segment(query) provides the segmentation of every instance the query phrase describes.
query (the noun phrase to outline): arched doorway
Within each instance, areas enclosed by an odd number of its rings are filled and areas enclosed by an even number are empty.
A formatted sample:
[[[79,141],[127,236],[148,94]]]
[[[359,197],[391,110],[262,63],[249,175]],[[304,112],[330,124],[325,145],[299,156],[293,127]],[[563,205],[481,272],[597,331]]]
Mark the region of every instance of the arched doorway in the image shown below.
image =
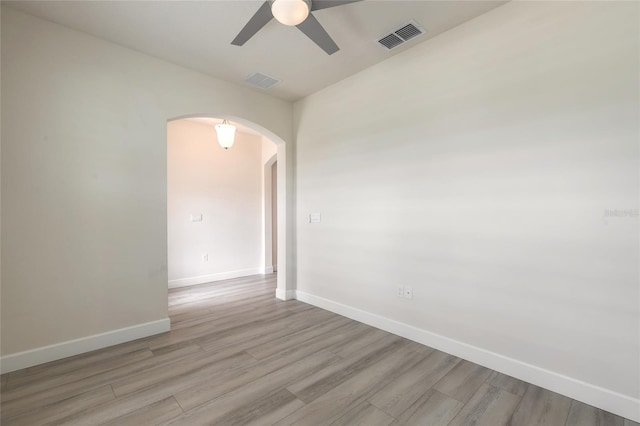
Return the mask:
[[[276,145],[276,154],[273,160],[277,159],[277,193],[276,208],[278,212],[277,217],[276,233],[272,237],[277,243],[277,253],[273,254],[277,261],[277,268],[278,272],[277,279],[276,297],[282,300],[294,299],[292,272],[292,265],[287,265],[287,259],[291,252],[292,246],[292,235],[293,228],[288,221],[288,214],[291,210],[291,198],[287,191],[287,167],[285,141],[277,135],[269,130],[248,120],[235,116],[223,114],[190,114],[169,119],[168,123],[178,120],[203,118],[220,119],[226,119],[246,127],[268,139]],[[263,255],[265,261],[264,270],[268,271],[267,257]],[[262,234],[266,236],[266,223]],[[265,237],[263,245],[263,249],[267,242]]]

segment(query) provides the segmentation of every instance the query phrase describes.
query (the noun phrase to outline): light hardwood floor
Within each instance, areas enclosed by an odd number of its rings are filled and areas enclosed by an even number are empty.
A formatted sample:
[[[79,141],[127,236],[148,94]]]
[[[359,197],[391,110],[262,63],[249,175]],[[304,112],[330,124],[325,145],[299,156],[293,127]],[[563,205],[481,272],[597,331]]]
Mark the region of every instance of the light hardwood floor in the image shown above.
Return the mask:
[[[1,422],[2,426],[23,425],[196,425],[205,424],[228,425],[456,425],[639,426],[633,422],[430,348],[297,301],[280,302],[274,298],[275,275],[249,277],[173,290],[169,294],[169,308],[172,324],[171,332],[3,375],[1,382]]]

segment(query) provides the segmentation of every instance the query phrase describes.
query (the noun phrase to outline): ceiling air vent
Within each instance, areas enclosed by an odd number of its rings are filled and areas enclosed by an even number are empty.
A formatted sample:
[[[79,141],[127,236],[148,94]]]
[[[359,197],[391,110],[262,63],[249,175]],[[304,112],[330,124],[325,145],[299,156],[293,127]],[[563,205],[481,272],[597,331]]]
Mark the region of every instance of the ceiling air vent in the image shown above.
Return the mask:
[[[245,82],[251,85],[264,89],[268,89],[274,86],[281,81],[266,75],[259,72],[256,72],[246,77]]]
[[[390,34],[380,39],[378,42],[388,49],[391,49],[405,42],[401,38],[394,34]]]
[[[425,33],[425,30],[418,25],[415,21],[411,21],[403,25],[378,40],[379,44],[390,50],[404,43],[409,40],[421,35]]]

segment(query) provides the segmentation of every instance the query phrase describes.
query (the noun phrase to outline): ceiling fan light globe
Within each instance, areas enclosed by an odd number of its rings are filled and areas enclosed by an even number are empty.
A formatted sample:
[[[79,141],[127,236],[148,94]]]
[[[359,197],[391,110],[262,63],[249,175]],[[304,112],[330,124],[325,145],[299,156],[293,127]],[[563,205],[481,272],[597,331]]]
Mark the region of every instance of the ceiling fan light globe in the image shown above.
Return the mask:
[[[284,25],[293,26],[300,24],[308,17],[310,10],[310,1],[306,0],[273,0],[271,4],[271,10],[274,18]]]

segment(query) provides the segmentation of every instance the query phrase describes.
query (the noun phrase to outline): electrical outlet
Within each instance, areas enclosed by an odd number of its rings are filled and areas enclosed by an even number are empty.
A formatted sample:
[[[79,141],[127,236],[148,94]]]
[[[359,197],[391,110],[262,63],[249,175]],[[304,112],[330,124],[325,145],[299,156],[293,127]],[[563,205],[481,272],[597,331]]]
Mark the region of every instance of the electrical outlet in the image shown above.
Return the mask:
[[[204,262],[208,262],[209,261],[209,257],[207,253],[206,253],[202,255],[202,259]]]
[[[413,290],[411,286],[404,286],[404,297],[408,299],[413,299]]]
[[[397,285],[396,288],[396,296],[399,297],[404,297],[404,287],[401,285]]]

